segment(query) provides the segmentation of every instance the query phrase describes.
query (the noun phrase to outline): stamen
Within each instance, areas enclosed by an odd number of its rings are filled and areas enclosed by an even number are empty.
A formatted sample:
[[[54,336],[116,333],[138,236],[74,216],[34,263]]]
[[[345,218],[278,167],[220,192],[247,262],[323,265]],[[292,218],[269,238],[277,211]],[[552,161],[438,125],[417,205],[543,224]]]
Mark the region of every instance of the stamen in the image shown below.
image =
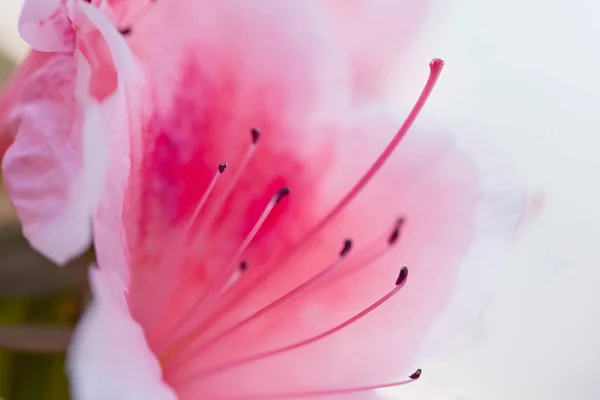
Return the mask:
[[[352,248],[352,240],[346,239],[337,259],[311,278],[301,284],[269,304],[250,315],[224,331],[219,333],[209,340],[192,348],[187,348],[185,352],[178,360],[177,366],[183,366],[187,360],[196,356],[203,351],[239,330],[241,328],[285,303],[289,300],[297,296],[323,277],[339,266],[344,259],[346,259]],[[190,332],[183,340],[189,343],[197,336],[197,332]],[[170,353],[168,358],[173,359],[174,354]]]
[[[183,232],[189,233],[201,211],[215,187],[219,178],[226,168],[228,164],[225,162],[223,162],[218,165],[217,172],[213,176],[209,185],[198,204],[194,210],[185,227]]]
[[[247,400],[288,399],[312,397],[319,397],[340,395],[349,394],[354,394],[362,392],[367,392],[382,389],[398,387],[406,385],[415,382],[417,378],[412,378],[413,374],[406,380],[380,384],[345,388],[339,389],[328,389],[299,392],[293,392],[273,394],[262,394],[216,397],[208,397],[207,400]],[[419,375],[421,370],[418,369]]]
[[[303,347],[307,346],[332,335],[351,325],[369,314],[384,304],[403,288],[407,280],[408,272],[408,268],[404,267],[400,271],[398,278],[396,280],[396,286],[388,293],[371,305],[359,313],[342,323],[322,333],[304,340],[285,346],[227,362],[193,374],[180,380],[187,382],[193,381],[202,378],[250,363],[262,360]]]
[[[338,267],[341,262],[349,253],[352,247],[352,241],[346,238],[338,259],[310,279],[262,309],[216,335],[211,339],[186,350],[185,354],[178,359],[177,366],[182,366],[186,360],[192,358],[208,348],[234,333],[251,321],[265,314],[269,311],[300,294],[305,295],[315,289],[324,287],[349,278],[366,267],[374,263],[389,251],[397,241],[387,241],[387,245],[382,249],[376,250],[379,241],[372,242],[363,249],[369,255],[360,261],[346,269],[339,274],[335,275],[333,273],[339,270]],[[209,324],[205,321],[196,329],[198,333]],[[390,236],[397,230],[401,219],[394,225],[394,230]],[[192,343],[192,338],[190,337],[189,343]],[[362,249],[359,253],[363,253]]]
[[[409,377],[411,380],[415,380],[419,379],[422,373],[422,371],[421,369],[417,369],[414,373],[409,376]]]
[[[430,63],[430,74],[423,90],[403,124],[387,146],[369,169],[331,211],[297,243],[284,259],[286,261],[298,252],[302,248],[352,201],[364,188],[376,174],[390,157],[406,134],[418,116],[430,95],[441,73],[444,62],[440,59],[433,59]],[[284,264],[281,261],[280,265]]]
[[[344,242],[344,246],[340,252],[340,257],[346,257],[352,248],[352,240],[350,239],[346,239]]]
[[[120,34],[124,36],[129,36],[132,32],[132,27],[125,27],[127,28],[123,28],[119,29]]]
[[[371,180],[390,157],[410,128],[423,108],[433,89],[441,73],[444,64],[441,59],[434,59],[429,63],[430,69],[429,76],[421,93],[409,114],[400,128],[387,146],[369,169],[340,201],[323,219],[299,240],[283,258],[275,263],[273,268],[268,269],[253,280],[227,300],[223,300],[220,304],[205,321],[203,328],[223,317],[231,309],[248,295],[271,277],[306,246],[314,237],[346,207]]]
[[[396,285],[399,286],[404,284],[406,280],[408,275],[408,271],[407,267],[402,267],[396,281]]]
[[[129,18],[130,22],[127,27],[119,29],[119,31],[122,35],[127,36],[131,34],[134,25],[136,25],[144,18],[148,15],[157,2],[157,0],[148,0],[147,5],[141,9],[138,13]],[[85,0],[87,1],[91,3],[91,0]]]
[[[222,269],[221,278],[227,275],[228,271],[231,271],[233,264],[237,263],[241,256],[250,244],[274,208],[283,198],[289,194],[289,189],[285,187],[277,192],[268,203],[255,224],[238,248],[232,257],[226,268]],[[210,293],[210,289],[206,292]]]
[[[257,128],[253,128],[251,131],[252,139],[252,143],[255,144],[257,143],[260,137],[260,132]]]
[[[203,221],[204,229],[208,227],[216,217],[221,210],[222,207],[233,192],[233,191],[246,169],[255,152],[258,139],[258,129],[251,129],[252,141],[243,158],[235,174],[224,191],[211,209],[210,215],[209,213]],[[200,238],[203,235],[199,235]]]
[[[258,139],[260,135],[258,129],[254,128],[251,131],[252,141],[242,160],[236,172],[222,194],[217,198],[207,214],[202,220],[202,224],[198,229],[199,233],[194,236],[200,240],[205,236],[205,232],[211,225],[214,220],[218,215],[226,201],[230,196],[245,170],[256,150]],[[192,312],[196,311],[193,307],[187,310],[184,318],[180,320],[170,329],[166,332],[164,337],[171,337],[191,315]],[[164,313],[168,312],[179,294],[179,290],[175,290],[174,294],[160,312]],[[185,227],[186,231],[190,230],[200,210],[194,212],[194,216]],[[223,168],[224,163],[220,163],[218,170],[217,179]],[[187,281],[182,277],[179,284],[182,285]],[[195,248],[195,243],[191,242],[188,247]],[[203,299],[205,298],[207,290],[205,292]],[[212,186],[216,185],[215,181]],[[225,167],[228,165],[225,162]],[[192,274],[193,270],[189,272]],[[203,203],[201,199],[200,203]]]
[[[290,194],[290,191],[288,187],[283,187],[277,192],[276,197],[276,203],[278,203]]]
[[[395,244],[395,242],[399,239],[401,232],[402,229],[405,223],[405,220],[403,217],[399,218],[394,229],[390,235],[388,239],[388,243],[391,245]]]
[[[323,279],[316,285],[317,287],[326,286],[330,286],[342,280],[348,279],[358,272],[361,271],[377,262],[380,258],[389,252],[398,241],[401,232],[398,233],[398,238],[395,240],[390,240],[391,237],[396,235],[398,228],[398,222],[395,223],[393,231],[387,236],[386,246],[382,248],[378,248],[378,241],[374,242],[366,247],[372,251],[367,252],[367,257],[358,262],[352,264],[344,269],[344,270],[337,274],[333,273]]]
[[[224,292],[230,288],[242,275],[247,269],[248,267],[248,262],[244,260],[240,264],[237,270],[233,272],[232,276],[229,279],[219,292],[219,294],[220,294]]]
[[[178,323],[173,326],[172,333],[184,327],[186,322],[191,319],[194,313],[203,314],[197,309],[203,304],[215,299],[221,293],[218,288],[222,288],[226,285],[233,273],[236,273],[235,268],[238,263],[240,258],[254,238],[272,211],[275,206],[290,190],[286,188],[282,188],[273,196],[269,202],[253,227],[235,252],[226,266],[222,268],[215,278],[211,282],[200,298],[188,309],[183,318],[180,319]],[[189,334],[185,335],[168,348],[163,359],[170,358],[188,345],[190,341],[202,331],[194,328]]]
[[[227,162],[223,162],[219,164],[218,171],[219,173],[223,173],[228,165]]]

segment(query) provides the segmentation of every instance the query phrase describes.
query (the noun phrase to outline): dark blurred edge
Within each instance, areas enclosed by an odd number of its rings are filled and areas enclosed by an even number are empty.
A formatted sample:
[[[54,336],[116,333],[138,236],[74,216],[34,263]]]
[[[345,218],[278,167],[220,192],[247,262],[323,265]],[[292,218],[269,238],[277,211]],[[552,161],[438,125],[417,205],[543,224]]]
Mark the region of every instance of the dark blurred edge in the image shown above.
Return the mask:
[[[63,291],[73,291],[83,288],[86,283],[86,268],[94,259],[93,252],[89,252],[63,267],[58,267],[33,250],[22,235],[18,225],[0,227],[0,299],[13,298],[40,297]]]
[[[72,329],[66,326],[57,326],[38,324],[20,324],[18,325],[0,325],[0,346],[9,349],[24,352],[31,352],[36,353],[40,352],[57,353],[65,352],[70,341]]]
[[[5,54],[0,53],[0,82],[4,82],[15,68],[16,64],[10,59],[4,55]]]

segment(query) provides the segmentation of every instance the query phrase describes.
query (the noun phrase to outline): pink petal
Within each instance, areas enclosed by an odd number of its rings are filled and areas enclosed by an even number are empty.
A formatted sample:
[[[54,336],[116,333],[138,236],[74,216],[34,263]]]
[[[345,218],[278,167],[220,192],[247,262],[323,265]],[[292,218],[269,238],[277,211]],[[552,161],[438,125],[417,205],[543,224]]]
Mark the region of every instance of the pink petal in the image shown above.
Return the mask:
[[[328,14],[317,2],[264,3],[260,2],[177,2],[177,7],[159,2],[143,22],[135,26],[130,42],[145,64],[153,90],[154,114],[145,121],[141,161],[133,156],[129,179],[116,174],[119,184],[109,190],[113,203],[97,216],[97,246],[102,268],[130,268],[130,312],[145,330],[150,346],[162,361],[166,379],[182,398],[348,387],[354,384],[383,383],[413,371],[420,344],[451,298],[460,267],[476,234],[476,211],[486,198],[475,162],[447,136],[411,132],[390,162],[342,215],[317,234],[293,262],[281,263],[281,259],[336,203],[370,165],[399,125],[380,115],[364,115],[355,100],[368,100],[374,92],[355,89],[355,70],[375,68],[376,63],[346,66],[345,57],[356,60],[354,47],[342,48],[321,17]],[[291,301],[201,352],[194,352],[192,344],[200,344],[306,281],[335,261],[345,238],[353,238],[357,251],[374,240],[383,247],[397,217],[407,217],[406,229],[396,250],[354,275]],[[408,284],[381,309],[326,339],[281,355],[206,375],[207,370],[227,362],[320,334],[369,306],[394,287],[394,281],[402,264],[410,268]],[[241,260],[248,260],[250,267],[215,304],[197,306],[195,301],[212,288],[211,283],[226,267],[233,277]],[[266,205],[281,186],[291,187],[291,195],[278,204],[240,258],[234,255]],[[257,126],[263,132],[254,155],[230,195],[218,209],[219,197],[238,170],[250,143],[249,129]],[[195,223],[189,220],[222,160],[230,164]],[[272,278],[238,303],[229,302],[259,275],[272,272]],[[169,359],[168,348],[179,339],[185,348]],[[511,209],[507,219],[514,223]]]
[[[6,150],[13,140],[13,133],[9,126],[11,117],[10,113],[14,105],[18,100],[31,75],[45,63],[54,54],[40,52],[33,50],[29,54],[23,61],[18,68],[1,88],[0,103],[0,162]]]
[[[0,162],[3,158],[5,153],[8,148],[12,143],[12,137],[6,135],[6,132],[1,132],[0,135]]]
[[[75,33],[71,22],[68,17],[65,4],[67,0],[25,0],[22,9],[19,21],[19,32],[22,38],[35,50],[46,52],[72,52],[75,48]]]
[[[57,55],[32,75],[12,113],[17,134],[14,142],[5,155],[2,166],[5,188],[22,223],[24,233],[34,247],[54,261],[61,264],[85,250],[89,245],[91,238],[90,232],[89,201],[85,201],[85,184],[90,182],[79,175],[82,168],[81,149],[81,132],[83,125],[74,96],[75,88],[75,63],[72,55]]]
[[[161,400],[178,398],[162,380],[160,366],[146,343],[143,332],[139,325],[132,319],[126,304],[123,288],[118,279],[105,270],[91,268],[90,279],[94,296],[94,300],[87,310],[75,332],[68,358],[68,371],[71,378],[72,397],[78,400],[135,399]]]
[[[104,48],[96,42],[86,46],[86,57],[93,57],[97,49],[101,57],[94,57],[95,62],[102,59],[106,63],[114,63],[114,69],[119,72],[119,82],[110,93],[106,92],[99,100],[91,85],[94,81],[100,79],[105,82],[104,69],[95,67],[79,51],[73,55],[56,55],[30,77],[11,113],[17,133],[14,143],[8,150],[3,160],[4,181],[11,200],[23,225],[24,233],[34,247],[57,263],[62,264],[86,250],[90,244],[92,215],[104,184],[107,165],[108,149],[131,121],[126,109],[128,94],[128,81],[135,73],[135,64],[126,43],[112,24],[90,5],[78,2],[80,9],[104,39],[112,58],[103,57]]]
[[[32,50],[25,58],[5,83],[3,84],[0,99],[0,120],[2,128],[5,128],[6,120],[9,116],[7,115],[14,104],[18,99],[32,74],[45,64],[48,60],[54,56],[52,53],[48,53]]]
[[[128,283],[129,273],[126,259],[128,255],[124,245],[125,233],[121,217],[123,213],[125,189],[130,180],[131,164],[139,150],[141,119],[145,112],[145,88],[144,73],[133,56],[127,44],[114,26],[92,7],[82,4],[81,9],[104,37],[118,73],[118,80],[115,92],[110,98],[104,101],[105,105],[102,111],[103,121],[108,124],[106,129],[110,151],[110,162],[107,168],[107,176],[97,209],[94,214],[94,236],[98,262],[105,268],[112,268],[115,274],[119,276],[123,282]],[[99,74],[101,79],[97,82],[101,91],[104,85],[112,86],[111,78]]]
[[[488,305],[500,272],[506,261],[505,256],[517,233],[523,217],[526,200],[526,187],[514,165],[514,161],[498,150],[497,146],[480,133],[466,131],[461,134],[461,149],[469,154],[477,165],[482,196],[473,214],[474,220],[474,236],[468,252],[461,265],[454,291],[454,295],[447,304],[441,317],[437,319],[423,341],[419,355],[420,359],[436,356],[461,334],[465,333],[465,328],[472,328],[480,319],[484,310]]]

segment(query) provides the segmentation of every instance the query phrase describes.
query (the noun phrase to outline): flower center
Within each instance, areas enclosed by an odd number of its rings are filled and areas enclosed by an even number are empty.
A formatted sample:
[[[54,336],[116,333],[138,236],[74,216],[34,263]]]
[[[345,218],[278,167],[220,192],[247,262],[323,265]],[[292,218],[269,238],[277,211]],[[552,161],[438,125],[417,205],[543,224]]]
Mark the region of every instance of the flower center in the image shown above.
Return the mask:
[[[387,146],[371,166],[341,200],[270,269],[246,279],[245,274],[252,266],[241,257],[271,212],[291,191],[286,187],[281,188],[273,195],[254,225],[224,267],[208,282],[208,287],[183,315],[165,334],[165,338],[176,338],[175,342],[167,343],[156,351],[167,375],[166,379],[173,384],[188,384],[225,371],[308,346],[333,335],[368,315],[387,302],[400,291],[407,281],[409,270],[405,267],[401,268],[392,289],[375,302],[341,323],[319,334],[279,347],[245,356],[200,370],[182,369],[192,360],[219,342],[292,299],[349,277],[372,264],[398,242],[405,224],[405,218],[399,218],[386,235],[354,253],[352,239],[344,240],[338,256],[316,274],[288,292],[257,311],[206,338],[203,333],[236,306],[267,282],[272,275],[306,248],[307,244],[347,207],[350,202],[362,191],[390,157],[415,121],[431,93],[443,67],[443,61],[435,58],[430,64],[430,74],[422,92],[405,121]],[[251,132],[251,142],[241,162],[241,166],[229,181],[226,187],[209,211],[203,210],[217,183],[226,171],[227,163],[223,162],[219,164],[206,190],[185,226],[185,231],[189,233],[193,229],[203,232],[216,218],[221,207],[232,194],[237,183],[254,154],[260,138],[260,132],[255,128]],[[400,386],[414,381],[420,377],[421,370],[417,370],[408,380],[362,386],[288,393],[266,394],[255,394],[244,396],[227,396],[222,399],[280,399],[355,393],[382,388]],[[202,320],[192,319],[192,314],[205,316]],[[342,271],[339,266],[350,261],[350,265]],[[190,321],[194,321],[195,326],[185,326]],[[182,331],[187,333],[178,336],[173,334]]]

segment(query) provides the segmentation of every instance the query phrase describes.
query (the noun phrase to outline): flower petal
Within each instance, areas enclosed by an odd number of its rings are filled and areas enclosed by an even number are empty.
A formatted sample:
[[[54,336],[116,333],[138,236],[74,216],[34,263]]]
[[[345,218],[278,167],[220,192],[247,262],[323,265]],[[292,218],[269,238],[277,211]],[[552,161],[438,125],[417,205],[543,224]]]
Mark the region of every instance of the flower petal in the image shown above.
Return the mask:
[[[200,344],[306,281],[335,260],[344,237],[354,239],[357,250],[378,238],[382,249],[398,215],[407,217],[407,227],[396,250],[344,281],[311,291],[245,326],[227,338],[185,359],[185,366],[166,363],[165,372],[181,398],[196,398],[198,393],[224,396],[322,389],[389,382],[414,369],[420,343],[452,297],[455,281],[476,232],[476,211],[484,199],[476,165],[447,135],[434,135],[412,131],[389,164],[336,222],[315,237],[313,243],[302,251],[300,259],[286,265],[265,284],[253,290],[251,295],[232,308],[224,295],[220,319],[192,338]],[[336,132],[336,155],[314,146],[311,153],[284,151],[279,155],[276,137],[262,137],[260,158],[249,164],[232,200],[228,202],[205,242],[209,244],[206,250],[190,246],[191,254],[183,254],[188,266],[178,264],[180,248],[171,239],[185,240],[177,222],[188,191],[202,189],[206,184],[185,186],[185,180],[202,183],[204,169],[208,177],[211,163],[203,159],[180,160],[180,152],[207,145],[190,140],[176,144],[177,137],[160,134],[153,153],[149,153],[143,208],[150,206],[141,223],[157,236],[145,236],[143,251],[168,255],[162,265],[152,264],[157,258],[141,258],[150,262],[136,264],[139,249],[134,246],[132,300],[135,314],[146,328],[153,348],[160,351],[161,336],[152,329],[157,326],[172,335],[164,339],[172,343],[207,317],[201,309],[188,315],[190,300],[210,282],[210,268],[224,266],[278,184],[291,186],[293,192],[244,253],[251,265],[241,282],[278,266],[278,260],[339,198],[377,156],[385,137],[371,132],[393,132],[395,125],[377,118],[356,124],[350,117],[328,132]],[[194,373],[322,333],[367,307],[393,287],[393,282],[400,266],[409,265],[409,283],[395,299],[370,316],[311,346],[200,378]],[[495,235],[500,226],[503,239],[512,232],[518,216],[513,208],[497,212],[507,219],[500,224],[491,224]],[[236,142],[215,133],[211,157]],[[290,128],[270,120],[267,131],[284,132]],[[173,331],[173,324],[187,318],[184,331]],[[180,184],[179,196],[172,197],[169,184]],[[152,126],[162,132],[164,121],[152,120]],[[184,118],[204,115],[201,107]],[[186,275],[186,268],[196,267],[196,275]],[[171,282],[179,278],[184,285],[173,288]],[[292,148],[303,149],[299,138]],[[175,298],[172,308],[163,307]],[[194,260],[196,250],[203,257]],[[278,375],[277,383],[268,377]],[[304,131],[296,118],[297,129]],[[226,383],[236,381],[235,388]]]
[[[13,134],[9,126],[11,117],[10,113],[21,95],[24,88],[28,83],[30,76],[43,65],[49,58],[53,57],[53,54],[32,50],[26,57],[9,79],[3,84],[0,96],[0,162],[6,150],[14,139]]]
[[[491,300],[491,294],[505,260],[504,256],[520,229],[526,205],[526,187],[512,160],[481,134],[475,134],[466,129],[461,135],[461,149],[471,155],[479,171],[481,191],[483,195],[474,213],[474,238],[457,278],[455,294],[448,303],[440,317],[424,339],[418,359],[422,359],[435,356],[452,344],[477,323]]]
[[[104,186],[110,145],[124,137],[132,118],[127,112],[127,104],[132,86],[130,81],[135,72],[135,63],[126,43],[114,26],[93,7],[78,1],[79,9],[101,37],[93,43],[81,42],[85,55],[78,51],[73,55],[57,55],[31,76],[11,114],[18,132],[15,140],[3,159],[4,178],[8,193],[22,223],[24,233],[34,247],[55,262],[62,264],[81,253],[91,244],[92,215]],[[114,82],[114,88],[99,97],[92,84],[98,80],[106,82],[106,70],[118,72],[118,82]],[[107,68],[99,68],[98,62],[111,65]],[[122,168],[121,164],[113,162],[112,168]],[[115,80],[116,76],[109,75],[109,81]]]
[[[46,52],[72,52],[75,47],[75,32],[68,17],[65,4],[67,0],[25,0],[21,13],[19,21],[19,32],[22,38],[35,50]]]
[[[132,318],[127,308],[123,287],[117,278],[107,270],[92,268],[89,273],[94,297],[91,304],[77,327],[68,357],[68,372],[71,379],[72,397],[77,400],[129,399],[134,400],[170,400],[178,398],[161,379],[161,370],[158,362],[146,343],[142,329]]]
[[[86,249],[90,242],[90,206],[85,184],[90,182],[86,177],[82,177],[81,132],[83,128],[94,129],[98,123],[93,117],[84,122],[75,100],[75,63],[72,55],[56,55],[41,68],[33,74],[12,113],[13,119],[17,133],[14,142],[5,154],[2,165],[6,190],[23,226],[24,233],[34,248],[61,265]]]
[[[451,298],[460,267],[475,235],[475,211],[484,196],[476,165],[447,135],[411,132],[386,166],[341,215],[322,230],[292,260],[285,259],[300,239],[331,209],[374,161],[398,126],[385,116],[364,117],[356,107],[356,89],[352,87],[354,63],[344,63],[345,58],[357,56],[354,47],[338,49],[319,2],[247,2],[199,2],[157,3],[152,13],[136,27],[130,41],[150,72],[155,110],[145,124],[142,160],[134,160],[123,206],[112,211],[115,222],[97,244],[105,258],[117,247],[131,268],[130,301],[132,315],[144,328],[151,348],[162,358],[166,378],[183,398],[336,388],[383,383],[412,371],[420,343]],[[374,241],[383,247],[397,217],[407,217],[406,231],[395,250],[346,279],[312,290],[244,326],[230,336],[196,353],[194,348],[313,277],[337,259],[343,239],[352,238],[358,251]],[[313,345],[202,377],[193,375],[228,362],[322,333],[366,308],[394,287],[394,281],[402,264],[410,268],[408,285],[392,300],[374,314]],[[241,255],[236,252],[275,193],[283,186],[291,187],[291,195],[277,205]],[[222,161],[231,164],[211,194],[197,221],[189,221]],[[229,292],[211,283],[226,267],[233,278],[242,259],[250,265]],[[255,126],[263,131],[251,161],[242,163],[251,143],[249,130]],[[220,293],[218,301],[196,307],[205,292]],[[166,357],[164,351],[176,341],[184,345],[178,356]],[[264,274],[270,277],[266,284],[254,286],[257,279]],[[226,189],[239,171],[240,177],[229,194]],[[229,302],[246,289],[249,294],[236,303]],[[115,230],[120,220],[125,231]]]
[[[140,133],[142,126],[142,117],[145,113],[145,75],[122,36],[114,27],[97,9],[86,4],[80,3],[81,10],[98,30],[104,38],[118,75],[118,80],[115,91],[109,98],[103,101],[104,107],[102,111],[103,121],[108,124],[105,128],[110,150],[108,170],[98,207],[94,215],[94,235],[98,262],[104,268],[110,268],[126,283],[130,280],[127,262],[128,252],[125,246],[125,232],[121,218],[123,214],[125,190],[130,180],[131,164],[139,151]],[[105,80],[98,85],[102,86],[107,84]]]

